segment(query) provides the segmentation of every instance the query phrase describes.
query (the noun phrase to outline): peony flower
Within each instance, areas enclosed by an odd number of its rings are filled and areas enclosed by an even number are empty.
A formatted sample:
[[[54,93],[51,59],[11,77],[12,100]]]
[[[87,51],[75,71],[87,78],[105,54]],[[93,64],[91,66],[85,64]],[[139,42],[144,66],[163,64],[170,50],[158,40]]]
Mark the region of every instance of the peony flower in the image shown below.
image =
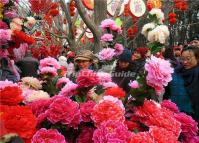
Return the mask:
[[[121,27],[116,25],[112,25],[111,27],[110,25],[110,30],[115,31],[120,34],[122,34],[122,32]]]
[[[92,136],[93,138],[94,128],[85,127],[85,129],[84,127],[77,139],[77,143],[93,143]]]
[[[32,89],[38,90],[42,88],[42,82],[37,79],[38,78],[30,77],[25,77],[21,79],[22,83],[23,84],[28,87],[30,88],[34,88]]]
[[[122,54],[124,49],[124,48],[122,44],[116,43],[114,47],[115,51],[115,55],[118,56]]]
[[[48,58],[45,58],[41,60],[40,61],[39,69],[41,70],[43,67],[54,67],[56,69],[60,69],[61,67],[56,59],[55,59],[51,57],[46,57]]]
[[[62,88],[61,87],[69,82],[70,82],[69,78],[63,77],[59,79],[58,80],[56,84],[56,87],[58,88]]]
[[[149,131],[149,132],[154,139],[154,142],[161,143],[178,143],[178,136],[174,136],[176,135],[172,133],[174,132],[169,131],[164,128],[162,128],[154,126],[155,127],[151,127]]]
[[[159,23],[162,23],[164,19],[164,14],[161,9],[154,8],[148,13],[151,15],[155,15],[156,17],[159,21]]]
[[[102,21],[100,27],[102,30],[103,31],[107,29],[108,28],[113,27],[111,26],[115,25],[115,21],[111,19],[106,19]]]
[[[194,120],[193,119],[191,116],[187,115],[184,113],[178,113],[173,116],[175,116],[175,120],[176,119],[181,123],[182,133],[183,137],[185,137],[185,139],[191,139],[195,137],[193,136],[196,136],[198,132],[198,123]]]
[[[105,89],[113,87],[118,87],[118,85],[116,83],[112,82],[107,82],[102,84]]]
[[[148,41],[153,42],[160,42],[161,44],[165,44],[165,43],[168,38],[170,33],[169,34],[169,30],[167,26],[165,25],[160,25],[158,26],[152,30],[148,32],[148,38],[147,36]]]
[[[52,103],[50,104],[49,108],[46,112],[47,116],[47,118],[50,122],[54,124],[60,122],[65,125],[68,125],[70,127],[77,127],[80,122],[80,112],[78,103],[77,103],[66,97],[60,96],[55,96],[53,99]]]
[[[95,86],[99,84],[99,80],[97,74],[91,70],[85,69],[83,70],[81,70],[78,75],[76,81],[78,85],[80,88],[85,87],[90,87]]]
[[[25,101],[27,102],[31,102],[43,99],[49,99],[50,97],[50,95],[48,93],[41,90],[37,91],[32,92],[32,94],[30,94],[30,95],[26,97]]]
[[[98,72],[97,75],[100,81],[100,84],[107,83],[107,82],[111,82],[112,81],[111,76],[111,74],[109,73],[102,72]]]
[[[106,101],[102,102],[98,104],[94,107],[92,114],[91,112],[91,117],[97,126],[98,126],[105,121],[110,120],[124,122],[125,118],[124,120],[124,110],[115,103],[114,103],[110,101]]]
[[[0,3],[4,5],[9,3],[9,0],[1,0]]]
[[[175,113],[178,113],[179,111],[179,110],[176,104],[174,103],[169,100],[163,100],[161,103],[161,107],[163,107],[170,110]]]
[[[0,90],[0,104],[5,105],[17,105],[23,101],[22,92],[22,90],[17,86],[13,86],[9,87],[11,86],[8,86],[4,87],[4,88]]]
[[[34,135],[32,139],[32,143],[66,143],[65,138],[64,136],[55,129],[48,129],[48,130],[44,128],[41,128],[41,129],[37,131]]]
[[[153,101],[145,100],[143,106],[136,107],[134,111],[134,116],[136,119],[136,121],[138,121],[144,124],[149,127],[155,126],[163,128],[169,131],[173,132],[173,134],[178,138],[181,132],[181,126],[180,122],[179,122],[174,118],[174,114],[170,111],[163,108],[157,103]]]
[[[0,81],[0,90],[5,89],[3,88],[10,86],[8,87],[12,87],[19,86],[17,84],[12,82],[13,81],[4,80],[6,81]]]
[[[44,67],[40,69],[40,74],[43,74],[41,75],[46,74],[50,74],[52,76],[57,76],[58,74],[57,73],[57,69],[53,67]]]
[[[143,143],[141,142],[146,143],[154,143],[154,141],[150,134],[147,132],[140,132],[136,134],[133,134],[129,143]]]
[[[111,34],[105,34],[101,36],[101,41],[106,42],[114,41],[113,40],[113,35]]]
[[[141,32],[146,38],[147,36],[149,31],[153,30],[155,27],[156,26],[155,23],[148,23],[144,25]]]
[[[81,103],[80,106],[80,111],[82,119],[84,122],[90,122],[91,120],[91,114],[95,105],[96,105],[96,103],[92,101],[88,101],[88,102]]]
[[[0,29],[8,29],[8,25],[4,22],[1,20],[0,21]]]
[[[21,138],[26,139],[30,139],[33,135],[36,130],[37,119],[36,118],[32,113],[31,109],[29,107],[21,106],[9,106],[6,111],[2,113],[1,111],[0,121],[1,119],[1,129],[3,129],[1,133],[1,136],[3,133],[3,135],[11,133],[15,133],[21,137]]]
[[[105,48],[100,52],[99,53],[99,59],[104,61],[107,60],[109,61],[112,60],[115,55],[115,50],[111,48]]]
[[[127,143],[131,137],[131,132],[128,131],[128,129],[122,122],[118,121],[106,120],[108,121],[106,121],[99,126],[94,132],[93,137],[93,141],[96,143],[110,143],[114,142],[121,143]]]
[[[147,59],[145,66],[145,70],[148,72],[146,77],[147,83],[150,86],[154,88],[158,96],[159,95],[164,91],[164,86],[167,86],[168,82],[170,82],[172,80],[172,76],[171,75],[173,72],[174,71],[169,62],[165,60],[160,58],[156,58],[155,56],[151,56],[151,58],[149,59]]]
[[[136,89],[140,87],[138,82],[135,80],[134,81],[130,81],[129,86],[134,89]]]
[[[10,18],[16,18],[18,16],[16,12],[14,11],[5,11],[4,14],[5,17]]]
[[[6,45],[9,40],[11,40],[11,30],[6,30],[8,29],[4,30],[6,29],[0,29],[0,47],[2,45]]]
[[[34,17],[26,17],[27,21],[24,25],[25,26],[28,28],[32,28],[31,27],[36,24],[36,21]]]
[[[118,87],[114,87],[106,89],[104,94],[106,95],[110,95],[114,97],[121,98],[125,97],[126,93],[125,92],[122,88]]]
[[[79,86],[71,81],[69,81],[61,90],[59,94],[60,95],[69,97],[73,96],[76,92],[75,91],[77,88]]]
[[[22,29],[23,21],[19,18],[15,18],[11,20],[13,21],[10,23],[10,28],[13,32],[14,30],[21,31]]]
[[[103,98],[98,102],[101,103],[105,101],[110,101],[116,104],[120,107],[122,108],[120,109],[123,109],[125,111],[124,105],[123,105],[122,101],[115,97],[109,95],[107,96],[103,96]]]

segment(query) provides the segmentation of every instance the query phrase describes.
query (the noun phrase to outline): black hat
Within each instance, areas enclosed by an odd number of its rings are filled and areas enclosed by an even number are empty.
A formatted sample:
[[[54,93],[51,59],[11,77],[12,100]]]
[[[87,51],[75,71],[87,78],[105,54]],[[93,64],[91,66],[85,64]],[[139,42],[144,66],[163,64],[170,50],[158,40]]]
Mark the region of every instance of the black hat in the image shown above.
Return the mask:
[[[120,61],[131,62],[131,54],[130,49],[129,51],[126,47],[123,52],[119,57],[119,59]]]

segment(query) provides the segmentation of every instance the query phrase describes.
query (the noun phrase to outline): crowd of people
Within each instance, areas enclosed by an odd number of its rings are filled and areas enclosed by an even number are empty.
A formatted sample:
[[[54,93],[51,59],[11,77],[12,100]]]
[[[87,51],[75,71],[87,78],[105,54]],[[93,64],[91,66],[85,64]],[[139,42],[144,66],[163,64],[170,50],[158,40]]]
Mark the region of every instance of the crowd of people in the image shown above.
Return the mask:
[[[157,55],[166,59],[169,60],[175,70],[172,76],[172,81],[168,85],[165,90],[163,97],[163,99],[169,99],[173,102],[176,103],[180,110],[190,115],[199,123],[199,63],[199,39],[195,39],[187,45],[179,44],[171,48],[166,48],[165,51]],[[125,48],[122,54],[118,58],[117,62],[115,66],[111,72],[112,77],[112,81],[116,83],[120,87],[128,94],[130,90],[129,83],[131,80],[135,80],[139,75],[144,74],[144,67],[146,58],[150,57],[150,49],[143,47],[138,47],[132,54],[129,49]],[[28,76],[37,77],[38,73],[39,61],[31,56],[31,52],[28,50],[26,56],[21,60],[14,62],[13,57],[2,57],[0,60],[0,80],[5,80],[7,79],[14,82],[20,81],[21,78]],[[76,55],[73,53],[68,53],[66,57],[63,52],[63,55],[58,58],[60,65],[64,67],[68,71],[67,75],[71,80],[75,81],[75,75],[82,69],[90,69],[95,71],[99,71],[103,69],[101,64],[96,55],[95,55],[89,50],[81,50]]]

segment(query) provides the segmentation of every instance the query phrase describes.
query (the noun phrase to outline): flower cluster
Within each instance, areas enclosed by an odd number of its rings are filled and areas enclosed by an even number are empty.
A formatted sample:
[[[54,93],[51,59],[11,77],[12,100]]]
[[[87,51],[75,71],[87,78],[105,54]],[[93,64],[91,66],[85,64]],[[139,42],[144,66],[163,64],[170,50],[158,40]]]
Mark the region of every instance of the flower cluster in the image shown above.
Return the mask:
[[[25,77],[21,79],[23,85],[33,89],[38,90],[42,88],[41,80],[40,82],[37,78],[31,77]]]

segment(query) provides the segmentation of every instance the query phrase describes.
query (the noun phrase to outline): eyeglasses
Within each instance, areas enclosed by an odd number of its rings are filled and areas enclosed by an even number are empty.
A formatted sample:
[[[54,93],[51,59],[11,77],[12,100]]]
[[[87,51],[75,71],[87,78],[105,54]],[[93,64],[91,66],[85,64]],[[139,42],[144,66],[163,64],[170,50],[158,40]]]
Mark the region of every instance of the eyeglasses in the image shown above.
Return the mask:
[[[191,62],[192,61],[192,57],[188,57],[184,58],[186,57],[181,57],[180,60],[182,62],[186,62],[184,61]]]

